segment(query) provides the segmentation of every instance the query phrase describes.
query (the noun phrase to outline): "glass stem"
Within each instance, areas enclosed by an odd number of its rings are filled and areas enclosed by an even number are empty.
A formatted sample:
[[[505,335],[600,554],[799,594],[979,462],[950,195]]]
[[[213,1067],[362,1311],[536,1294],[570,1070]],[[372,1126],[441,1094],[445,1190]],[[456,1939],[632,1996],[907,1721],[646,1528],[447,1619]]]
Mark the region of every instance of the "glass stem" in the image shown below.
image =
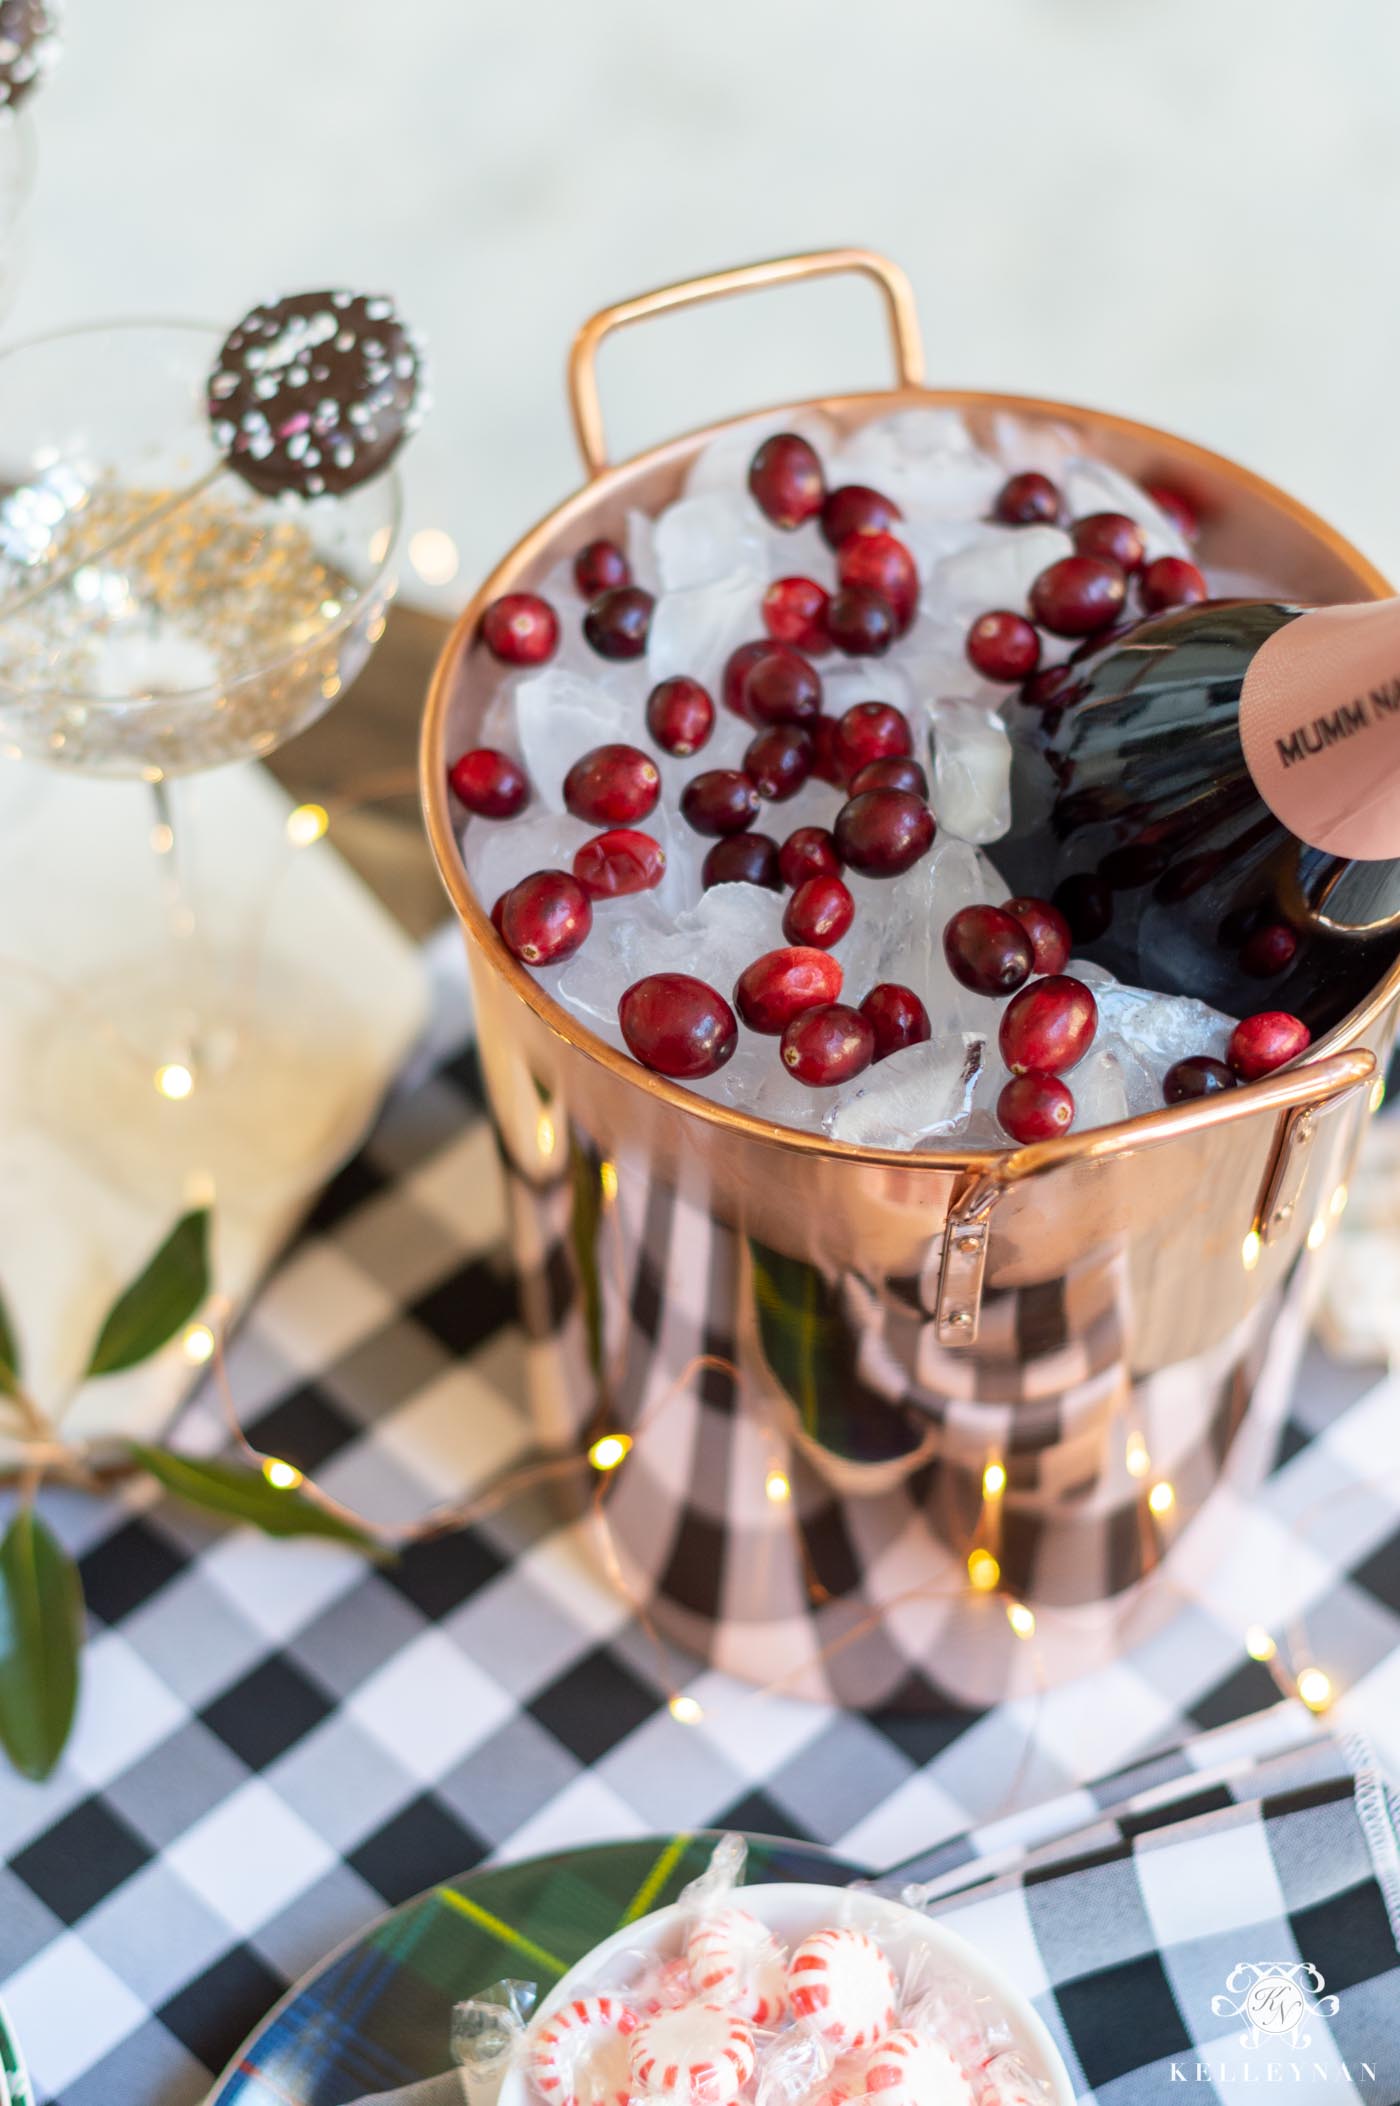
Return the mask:
[[[178,982],[189,998],[180,1008],[179,1045],[172,1046],[165,1057],[179,1061],[197,1077],[203,1057],[203,964],[200,953],[189,862],[189,844],[182,826],[178,824],[173,785],[164,777],[151,786],[154,817],[150,840],[157,859],[169,942]]]

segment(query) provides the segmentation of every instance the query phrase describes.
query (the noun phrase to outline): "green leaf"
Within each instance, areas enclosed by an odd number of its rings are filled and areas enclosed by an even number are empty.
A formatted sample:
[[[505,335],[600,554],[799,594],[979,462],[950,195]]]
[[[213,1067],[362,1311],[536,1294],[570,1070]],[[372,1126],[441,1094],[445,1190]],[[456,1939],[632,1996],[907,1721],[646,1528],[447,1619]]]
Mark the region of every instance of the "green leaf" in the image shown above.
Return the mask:
[[[37,1782],[50,1775],[71,1731],[77,1695],[79,1655],[83,1637],[83,1601],[77,1568],[33,1510],[26,1506],[16,1512],[0,1545],[0,1740],[14,1765],[25,1776]]]
[[[246,1465],[194,1459],[163,1448],[130,1442],[129,1453],[172,1495],[202,1510],[254,1526],[274,1537],[320,1537],[346,1543],[381,1559],[388,1554],[367,1532],[318,1506],[295,1487],[280,1488],[271,1484],[261,1470]]]
[[[119,1372],[141,1363],[161,1349],[199,1307],[209,1290],[208,1210],[199,1210],[183,1215],[143,1271],[118,1298],[109,1311],[92,1352],[87,1372],[89,1378]]]
[[[2,1294],[0,1294],[0,1394],[12,1396],[16,1393],[21,1367],[18,1340]]]

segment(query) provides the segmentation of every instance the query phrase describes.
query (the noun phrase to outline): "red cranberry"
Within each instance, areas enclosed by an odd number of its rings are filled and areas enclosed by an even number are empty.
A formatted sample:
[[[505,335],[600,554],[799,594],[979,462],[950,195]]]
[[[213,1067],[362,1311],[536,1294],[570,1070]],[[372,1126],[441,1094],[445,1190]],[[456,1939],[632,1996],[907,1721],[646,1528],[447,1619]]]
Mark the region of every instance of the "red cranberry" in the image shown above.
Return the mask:
[[[822,507],[821,532],[830,547],[835,550],[852,534],[886,532],[904,516],[896,504],[868,486],[850,484],[839,487],[828,495]]]
[[[1038,622],[1059,636],[1086,636],[1110,625],[1122,610],[1126,596],[1126,577],[1116,564],[1099,557],[1074,555],[1052,564],[1034,580],[1030,593],[1031,608]]]
[[[1027,932],[1013,915],[991,905],[970,905],[955,912],[946,925],[943,938],[944,955],[952,972],[960,984],[981,994],[1003,996],[1013,994],[1029,978],[1033,965],[1033,948]]]
[[[1081,944],[1092,943],[1104,934],[1112,923],[1114,911],[1112,889],[1096,872],[1080,872],[1066,877],[1055,889],[1054,904],[1068,922],[1074,942]]]
[[[1149,613],[1200,603],[1209,597],[1209,586],[1198,566],[1185,559],[1167,555],[1160,557],[1147,566],[1140,580],[1141,603]]]
[[[1003,1014],[999,1034],[1000,1050],[1007,1066],[1017,1074],[1033,1069],[1057,1072],[1073,1067],[1089,1048],[1097,1027],[1097,1005],[1089,987],[1070,977],[1055,975],[1033,980],[1014,995]]]
[[[661,750],[676,757],[688,757],[702,748],[711,735],[715,718],[714,704],[709,694],[699,683],[685,676],[676,676],[662,681],[651,691],[645,708],[648,731]]]
[[[1025,1144],[1055,1139],[1070,1129],[1075,1116],[1075,1101],[1068,1087],[1054,1073],[1030,1070],[1013,1077],[1003,1088],[998,1098],[997,1115],[1002,1127],[1013,1140]]]
[[[809,1009],[793,1018],[782,1031],[780,1053],[785,1066],[796,1080],[813,1087],[828,1087],[843,1083],[863,1071],[873,1061],[875,1040],[872,1025],[859,1011],[836,1002],[826,1006]]]
[[[736,648],[727,660],[722,677],[721,698],[725,707],[733,713],[745,717],[744,689],[749,669],[773,648],[772,642],[765,638],[746,643]]]
[[[561,962],[579,949],[592,926],[592,910],[586,891],[572,875],[558,870],[543,870],[526,877],[506,893],[501,909],[501,936],[514,957],[535,967]]]
[[[777,724],[760,731],[747,747],[744,757],[744,769],[762,798],[772,801],[784,801],[797,793],[809,777],[812,765],[812,743],[806,732],[791,724]]]
[[[614,829],[595,836],[576,851],[573,861],[573,874],[591,898],[617,897],[653,889],[665,874],[666,856],[659,843],[647,833],[628,829]]]
[[[797,434],[781,433],[767,439],[753,456],[748,473],[749,490],[760,509],[773,524],[784,529],[796,528],[821,510],[825,496],[825,481],[819,457],[809,443]]]
[[[1020,698],[1025,705],[1047,712],[1060,708],[1068,699],[1077,677],[1071,665],[1061,663],[1042,668],[1024,682]]]
[[[772,644],[750,665],[743,681],[741,714],[756,724],[804,723],[819,715],[822,705],[822,684],[819,674],[800,653],[790,646]]]
[[[838,576],[842,587],[864,586],[880,594],[891,606],[900,633],[907,631],[917,610],[919,595],[918,571],[908,548],[892,534],[862,530],[848,536],[839,546],[837,557]]]
[[[503,915],[507,894],[502,894],[497,899],[490,913],[490,919],[493,927],[498,935],[504,940],[503,927]]]
[[[1260,927],[1246,941],[1240,950],[1240,963],[1243,970],[1252,977],[1262,978],[1274,976],[1286,970],[1296,955],[1298,944],[1296,933],[1285,923],[1272,923]]]
[[[621,548],[614,542],[601,538],[590,542],[575,555],[573,567],[574,580],[580,594],[590,602],[607,592],[630,585],[632,581],[630,566]]]
[[[895,616],[887,601],[877,592],[863,586],[848,586],[838,591],[829,602],[826,618],[827,635],[834,647],[849,656],[881,656],[888,650],[897,632]]]
[[[701,866],[702,886],[707,889],[716,884],[738,882],[754,884],[776,892],[783,889],[778,845],[771,837],[755,832],[744,832],[717,839],[708,851]]]
[[[449,776],[450,787],[462,804],[475,815],[496,820],[514,817],[528,802],[529,786],[524,771],[512,757],[495,749],[479,747],[464,754],[452,765]]]
[[[1246,1018],[1236,1025],[1227,1047],[1227,1060],[1234,1073],[1245,1080],[1252,1080],[1269,1073],[1299,1056],[1311,1043],[1311,1031],[1299,1019],[1286,1012],[1261,1012]]]
[[[1040,660],[1040,638],[1034,626],[1020,614],[1010,610],[994,610],[979,617],[969,629],[965,645],[967,657],[974,668],[987,679],[1018,683],[1035,672]]]
[[[993,512],[997,520],[1007,525],[1054,524],[1060,517],[1062,500],[1057,486],[1043,473],[1029,471],[1012,476],[1002,487],[994,501]]]
[[[737,1023],[731,1007],[717,991],[702,980],[683,974],[665,973],[645,977],[628,988],[619,1002],[619,1021],[627,1047],[642,1065],[671,1078],[691,1080],[709,1076],[728,1063],[737,1042]]]
[[[734,770],[710,770],[692,777],[683,790],[680,802],[682,814],[697,833],[709,836],[722,836],[740,832],[751,826],[758,813],[759,801],[755,786],[744,773]]]
[[[878,1061],[909,1045],[928,1041],[931,1037],[931,1024],[924,1004],[913,990],[897,983],[880,983],[873,987],[859,1006],[860,1012],[871,1025],[875,1039],[874,1059]]]
[[[1145,538],[1137,523],[1124,513],[1103,512],[1086,516],[1072,525],[1071,534],[1076,553],[1117,563],[1126,574],[1132,574],[1141,567],[1145,558]]]
[[[813,946],[824,950],[832,948],[847,934],[854,918],[855,904],[850,891],[838,876],[812,877],[800,885],[788,901],[782,924],[783,933],[791,944]]]
[[[784,841],[780,850],[780,870],[783,883],[794,888],[814,877],[839,876],[842,867],[833,835],[826,829],[815,826],[805,826],[797,829]]]
[[[802,1010],[834,1002],[842,990],[843,967],[823,950],[812,947],[788,947],[765,954],[746,967],[735,985],[734,996],[739,1015],[749,1028],[761,1034],[776,1035]]]
[[[635,659],[645,654],[654,602],[652,595],[636,586],[623,586],[604,593],[591,604],[584,618],[584,634],[595,652],[607,659],[618,661]]]
[[[847,773],[841,745],[839,723],[837,719],[821,716],[811,722],[808,728],[813,745],[813,773],[816,778],[837,787],[846,787]]]
[[[1188,543],[1194,544],[1200,534],[1200,519],[1195,505],[1184,493],[1175,487],[1163,484],[1144,485],[1145,493],[1172,522]]]
[[[1237,1078],[1225,1062],[1206,1056],[1191,1056],[1176,1062],[1167,1072],[1163,1081],[1163,1095],[1166,1103],[1171,1104],[1212,1095],[1237,1086]]]
[[[514,665],[535,665],[547,661],[555,650],[558,638],[558,620],[550,604],[535,594],[510,592],[489,604],[482,617],[482,634],[489,650],[501,662]]]
[[[848,866],[868,876],[883,877],[898,875],[911,867],[930,848],[936,831],[933,816],[925,802],[910,793],[892,790],[872,790],[849,800],[837,815],[834,830],[838,853]]]
[[[851,796],[863,794],[866,790],[883,789],[902,790],[928,801],[929,789],[926,775],[919,763],[908,757],[884,757],[870,761],[856,771],[851,779],[849,787]]]
[[[830,647],[824,619],[831,595],[819,583],[806,577],[792,576],[776,580],[767,588],[762,601],[763,622],[770,637],[805,652],[818,652]]]
[[[910,756],[912,750],[912,738],[908,722],[902,711],[888,703],[870,701],[853,705],[839,720],[840,750],[849,776],[875,760]]]
[[[1032,971],[1037,974],[1052,975],[1061,973],[1069,959],[1072,945],[1071,929],[1064,915],[1050,902],[1024,896],[1003,902],[1003,911],[1019,922],[1029,938],[1033,954]]]
[[[581,756],[567,772],[562,789],[567,810],[576,817],[600,825],[627,825],[648,815],[657,805],[661,780],[655,763],[637,748],[623,744],[605,744]]]

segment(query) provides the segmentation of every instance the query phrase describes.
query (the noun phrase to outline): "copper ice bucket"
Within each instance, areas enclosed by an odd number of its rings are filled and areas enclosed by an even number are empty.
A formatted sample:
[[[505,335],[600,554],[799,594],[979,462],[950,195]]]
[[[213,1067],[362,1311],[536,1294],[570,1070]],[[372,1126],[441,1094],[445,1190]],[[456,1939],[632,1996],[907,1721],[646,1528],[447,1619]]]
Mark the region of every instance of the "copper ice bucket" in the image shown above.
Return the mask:
[[[855,1149],[699,1100],[594,1038],[498,943],[460,863],[446,787],[448,761],[472,742],[497,673],[476,639],[481,609],[502,592],[536,586],[553,563],[599,534],[622,538],[629,508],[653,513],[677,496],[689,462],[722,425],[692,432],[614,467],[607,459],[595,374],[596,350],[611,331],[674,307],[833,272],[862,272],[884,295],[898,377],[893,389],[808,403],[845,428],[915,403],[957,407],[976,431],[998,412],[1078,427],[1088,448],[1138,478],[1178,482],[1201,500],[1205,560],[1264,573],[1305,602],[1358,600],[1391,588],[1336,531],[1262,479],[1181,439],[1106,413],[1016,396],[926,388],[910,286],[896,266],[866,251],[841,250],[748,267],[665,288],[600,312],[579,331],[568,370],[571,405],[588,481],[506,555],[457,622],[432,680],[420,754],[431,845],[466,938],[487,1089],[506,1168],[539,1434],[551,1447],[588,1447],[609,1430],[632,1440],[608,1492],[605,1551],[614,1577],[666,1635],[732,1673],[857,1706],[980,1702],[1090,1666],[1153,1613],[1173,1564],[1211,1537],[1197,1521],[1222,1477],[1247,1485],[1266,1464],[1300,1347],[1313,1257],[1336,1215],[1396,1029],[1400,966],[1296,1068],[1220,1096],[1038,1146],[914,1154]]]

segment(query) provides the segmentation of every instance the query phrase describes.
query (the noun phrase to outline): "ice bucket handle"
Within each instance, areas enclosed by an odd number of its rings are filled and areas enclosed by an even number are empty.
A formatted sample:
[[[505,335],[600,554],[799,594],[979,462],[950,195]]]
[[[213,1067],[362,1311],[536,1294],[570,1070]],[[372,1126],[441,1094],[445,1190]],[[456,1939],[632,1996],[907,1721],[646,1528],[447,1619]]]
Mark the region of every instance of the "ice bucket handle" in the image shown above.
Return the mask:
[[[956,1347],[976,1343],[994,1207],[1008,1188],[1073,1160],[1102,1159],[1266,1111],[1278,1115],[1275,1135],[1249,1229],[1258,1249],[1280,1238],[1291,1222],[1305,1171],[1317,1113],[1338,1100],[1376,1082],[1377,1060],[1368,1048],[1355,1048],[1292,1068],[1242,1089],[1192,1101],[1117,1125],[1018,1149],[973,1177],[950,1210],[945,1228],[936,1317],[939,1342]]]
[[[662,287],[601,310],[582,325],[570,350],[568,381],[571,411],[580,450],[590,480],[600,474],[609,463],[596,371],[596,354],[603,340],[617,329],[659,313],[744,292],[836,274],[859,273],[873,280],[883,295],[900,387],[920,386],[924,376],[922,342],[912,287],[904,271],[888,259],[867,249],[842,248],[759,262]]]

